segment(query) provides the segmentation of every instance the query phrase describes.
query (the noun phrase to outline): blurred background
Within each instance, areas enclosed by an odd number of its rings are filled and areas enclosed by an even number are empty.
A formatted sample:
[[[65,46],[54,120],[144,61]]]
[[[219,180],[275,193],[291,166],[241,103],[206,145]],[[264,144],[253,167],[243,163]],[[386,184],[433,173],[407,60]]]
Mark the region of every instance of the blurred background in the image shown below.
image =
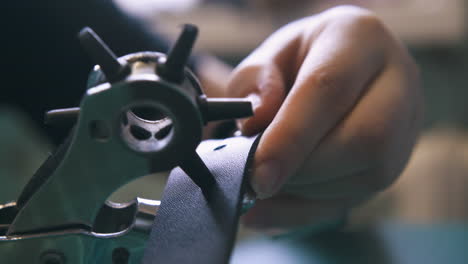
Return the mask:
[[[390,29],[406,43],[421,69],[426,101],[426,114],[423,132],[409,164],[402,177],[388,190],[380,194],[373,200],[352,212],[350,226],[357,228],[387,222],[396,222],[437,225],[463,225],[468,222],[468,112],[468,47],[467,38],[468,0],[370,0],[342,1],[326,0],[322,1],[240,0],[113,0],[120,8],[146,25],[150,31],[157,32],[172,40],[179,32],[179,25],[187,22],[199,25],[200,33],[196,48],[198,54],[213,54],[228,66],[213,67],[214,75],[218,71],[228,71],[245,57],[270,34],[283,25],[298,18],[311,15],[336,5],[345,4],[359,5],[372,10],[383,19]],[[37,168],[53,147],[51,141],[20,109],[0,106],[0,126],[4,128],[0,136],[0,179],[9,179],[16,184],[0,194],[0,203],[15,199],[22,186]],[[138,195],[148,198],[158,198],[164,185],[164,177],[151,175],[131,184],[112,196],[114,200],[127,201]],[[243,230],[240,237],[251,236],[251,232]]]
[[[375,0],[341,1],[336,0],[318,1],[297,0],[293,1],[265,0],[177,0],[168,1],[159,0],[115,0],[118,5],[132,14],[143,19],[155,30],[173,38],[178,34],[180,23],[189,22],[199,25],[201,32],[197,45],[199,50],[216,55],[231,65],[235,65],[275,30],[290,21],[322,11],[330,7],[342,4],[352,4],[371,9],[379,15],[392,31],[408,44],[422,69],[427,92],[428,108],[426,123],[427,127],[443,122],[461,124],[467,124],[468,118],[464,105],[464,71],[467,60],[465,40],[466,30],[466,0]]]

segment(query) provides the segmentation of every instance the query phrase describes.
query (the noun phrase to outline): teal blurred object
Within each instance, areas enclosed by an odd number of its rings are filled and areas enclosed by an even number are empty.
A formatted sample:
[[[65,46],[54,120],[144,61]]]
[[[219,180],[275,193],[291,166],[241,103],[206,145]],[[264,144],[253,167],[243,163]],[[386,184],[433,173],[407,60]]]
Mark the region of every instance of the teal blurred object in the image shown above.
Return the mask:
[[[0,111],[0,177],[2,186],[9,186],[1,189],[0,196],[0,205],[9,201],[16,200],[23,187],[37,169],[46,158],[51,147],[43,136],[38,133],[39,129],[35,127],[33,122],[20,112],[13,108],[1,106]]]
[[[299,236],[295,233],[290,235],[286,234],[280,237],[270,238],[265,237],[244,242],[235,249],[231,263],[236,264],[244,263],[295,264],[339,264],[343,263],[354,264],[368,263],[391,264],[468,264],[468,225],[454,224],[425,225],[419,224],[408,224],[395,222],[383,224],[374,228],[356,231],[349,231],[331,230],[320,232],[306,232]]]

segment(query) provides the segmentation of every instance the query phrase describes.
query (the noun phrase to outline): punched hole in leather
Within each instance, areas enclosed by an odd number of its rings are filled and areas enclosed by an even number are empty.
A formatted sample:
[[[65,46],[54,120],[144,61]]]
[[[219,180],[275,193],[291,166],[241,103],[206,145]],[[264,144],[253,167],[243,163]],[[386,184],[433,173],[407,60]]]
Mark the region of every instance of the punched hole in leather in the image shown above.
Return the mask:
[[[211,140],[203,141],[196,150],[217,181],[209,197],[205,196],[200,188],[179,168],[174,169],[170,174],[163,196],[145,251],[142,263],[147,264],[162,263],[166,264],[173,263],[192,263],[217,264],[228,263],[236,236],[243,197],[248,187],[248,174],[253,162],[253,158],[260,136],[253,137],[234,137],[221,140]]]

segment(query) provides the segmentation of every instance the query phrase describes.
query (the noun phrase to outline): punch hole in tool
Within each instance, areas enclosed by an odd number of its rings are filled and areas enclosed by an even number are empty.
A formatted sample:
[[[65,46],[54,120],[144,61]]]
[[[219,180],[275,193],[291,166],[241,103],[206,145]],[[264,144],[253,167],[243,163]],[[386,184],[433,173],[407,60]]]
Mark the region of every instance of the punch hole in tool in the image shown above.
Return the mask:
[[[145,153],[158,152],[165,148],[173,138],[173,132],[174,128],[173,121],[166,112],[156,105],[146,104],[142,104],[137,106],[131,107],[126,110],[121,114],[120,123],[120,133],[123,140],[130,148],[136,151]]]

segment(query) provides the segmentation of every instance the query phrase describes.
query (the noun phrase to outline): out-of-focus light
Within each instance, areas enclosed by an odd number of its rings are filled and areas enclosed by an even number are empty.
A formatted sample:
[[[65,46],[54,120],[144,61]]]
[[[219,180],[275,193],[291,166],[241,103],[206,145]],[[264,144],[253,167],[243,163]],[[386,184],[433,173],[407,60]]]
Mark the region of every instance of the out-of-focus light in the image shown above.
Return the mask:
[[[129,13],[143,16],[150,15],[155,12],[181,12],[186,11],[190,9],[199,4],[202,0],[114,0],[116,4]]]

